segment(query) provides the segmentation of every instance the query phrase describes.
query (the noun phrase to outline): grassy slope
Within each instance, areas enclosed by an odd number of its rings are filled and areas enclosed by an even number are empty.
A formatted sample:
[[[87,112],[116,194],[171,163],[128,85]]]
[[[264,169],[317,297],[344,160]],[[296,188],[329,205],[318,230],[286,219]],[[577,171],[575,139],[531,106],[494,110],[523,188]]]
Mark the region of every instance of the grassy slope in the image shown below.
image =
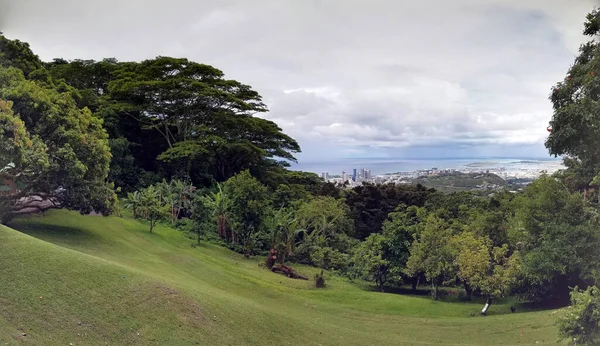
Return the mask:
[[[24,233],[0,226],[0,344],[126,345],[259,345],[264,343],[279,345],[394,345],[467,344],[478,345],[555,344],[557,337],[552,311],[510,313],[507,305],[492,305],[488,317],[469,317],[481,309],[481,302],[467,303],[432,302],[430,298],[370,292],[341,278],[331,277],[325,290],[314,289],[312,281],[293,280],[258,267],[263,258],[248,260],[225,249],[210,245],[192,248],[189,240],[176,231],[164,226],[158,227],[155,234],[149,234],[142,223],[128,218],[82,216],[68,211],[53,211],[42,217],[36,216],[14,221],[10,226]],[[313,276],[315,268],[301,267],[301,272]]]

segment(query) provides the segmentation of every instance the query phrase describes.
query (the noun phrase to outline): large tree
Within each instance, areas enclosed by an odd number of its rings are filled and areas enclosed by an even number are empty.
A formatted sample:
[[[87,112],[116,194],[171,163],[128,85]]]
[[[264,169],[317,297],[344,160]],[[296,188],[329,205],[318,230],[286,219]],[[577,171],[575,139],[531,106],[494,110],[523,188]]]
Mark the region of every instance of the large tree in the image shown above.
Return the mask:
[[[260,95],[249,86],[234,80],[225,80],[223,72],[211,66],[193,62],[186,59],[160,57],[138,63],[130,62],[120,64],[108,86],[111,101],[105,106],[123,117],[134,118],[142,129],[156,132],[162,138],[164,150],[158,158],[165,164],[170,174],[184,174],[201,181],[203,172],[220,181],[224,181],[247,168],[254,174],[266,166],[284,167],[290,164],[283,160],[295,161],[293,154],[300,151],[298,143],[280,131],[282,130],[273,122],[253,115],[268,111]],[[100,112],[111,113],[105,109]]]
[[[523,273],[525,277],[519,293],[532,300],[564,299],[568,297],[569,288],[577,285],[584,286],[597,283],[600,272],[600,258],[597,249],[600,245],[600,233],[580,193],[570,193],[562,183],[553,177],[543,176],[532,183],[515,200],[515,215],[510,235],[512,244],[517,244],[522,250]]]
[[[12,111],[19,120],[12,120],[7,102],[3,104],[5,120],[14,124],[23,124],[34,145],[39,149],[33,161],[23,161],[17,155],[13,155],[8,165],[1,167],[4,180],[17,182],[18,192],[2,196],[8,215],[26,207],[39,206],[37,199],[56,206],[77,210],[83,213],[91,212],[110,213],[115,201],[114,190],[107,180],[111,156],[106,132],[102,127],[102,121],[94,117],[87,108],[78,109],[69,91],[61,92],[26,79],[22,71],[12,67],[0,69],[0,100],[12,102]],[[7,141],[5,129],[3,145],[16,145],[16,142]],[[23,131],[14,126],[12,137]]]
[[[549,129],[551,131],[545,143],[551,155],[566,155],[565,164],[576,173],[576,176],[569,175],[569,180],[576,180],[580,182],[572,185],[576,189],[587,190],[591,181],[600,169],[600,42],[596,39],[600,31],[600,10],[597,9],[588,14],[584,27],[584,34],[594,38],[581,46],[573,64],[569,69],[564,79],[554,86],[549,97],[553,104],[554,112]]]

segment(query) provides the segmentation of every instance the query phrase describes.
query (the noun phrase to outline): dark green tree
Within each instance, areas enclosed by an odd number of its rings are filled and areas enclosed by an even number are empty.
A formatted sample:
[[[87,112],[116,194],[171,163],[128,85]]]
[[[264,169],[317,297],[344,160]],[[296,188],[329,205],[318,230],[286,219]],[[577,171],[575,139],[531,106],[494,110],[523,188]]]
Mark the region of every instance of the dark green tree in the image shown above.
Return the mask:
[[[244,170],[229,179],[224,183],[223,190],[228,200],[227,207],[230,217],[230,226],[232,243],[236,244],[240,243],[246,256],[252,255],[256,249],[267,247],[262,242],[268,242],[268,235],[262,233],[265,216],[269,206],[268,189],[255,178],[251,176],[248,170]]]
[[[116,200],[113,186],[107,182],[111,157],[106,131],[102,127],[102,121],[94,117],[88,109],[78,109],[69,92],[61,92],[38,84],[34,81],[26,80],[22,71],[12,68],[0,68],[0,99],[10,101],[14,113],[23,123],[29,135],[40,140],[46,148],[48,164],[46,169],[31,173],[25,181],[19,180],[25,177],[18,172],[4,172],[13,176],[13,180],[25,183],[18,193],[4,198],[15,202],[24,198],[32,203],[15,203],[16,208],[23,208],[37,203],[34,199],[42,199],[54,205],[87,213],[93,211],[106,214],[111,212]]]
[[[580,182],[571,186],[581,191],[587,190],[591,181],[600,169],[600,105],[599,101],[600,95],[600,43],[597,39],[600,29],[598,25],[600,14],[600,10],[597,9],[589,13],[584,24],[584,34],[593,38],[581,46],[573,64],[568,70],[564,80],[559,82],[553,87],[549,98],[552,102],[554,111],[549,127],[550,133],[545,143],[551,156],[566,155],[565,164],[573,173],[577,173],[575,177],[571,175],[571,180],[575,179]]]

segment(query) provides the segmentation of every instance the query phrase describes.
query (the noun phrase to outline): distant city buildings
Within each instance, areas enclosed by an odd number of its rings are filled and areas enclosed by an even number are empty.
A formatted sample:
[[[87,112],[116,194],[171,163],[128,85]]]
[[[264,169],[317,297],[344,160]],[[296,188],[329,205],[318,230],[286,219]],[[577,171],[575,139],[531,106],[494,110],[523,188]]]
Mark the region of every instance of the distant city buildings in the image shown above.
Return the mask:
[[[347,173],[344,171],[342,171],[342,183],[349,182],[349,177],[348,173]]]
[[[430,169],[422,169],[411,171],[402,171],[393,173],[389,173],[373,176],[372,171],[366,168],[353,168],[351,173],[342,170],[341,175],[330,175],[328,171],[320,174],[324,181],[331,182],[338,184],[346,184],[350,187],[360,186],[364,183],[389,184],[408,184],[419,177],[451,175],[458,173],[496,174],[501,178],[508,181],[519,180],[531,180],[536,178],[540,175],[541,171],[546,171],[550,174],[563,167],[559,164],[549,163],[550,164],[541,163],[533,165],[520,165],[493,167],[485,167],[482,165],[466,165],[460,168],[443,168],[433,167]]]

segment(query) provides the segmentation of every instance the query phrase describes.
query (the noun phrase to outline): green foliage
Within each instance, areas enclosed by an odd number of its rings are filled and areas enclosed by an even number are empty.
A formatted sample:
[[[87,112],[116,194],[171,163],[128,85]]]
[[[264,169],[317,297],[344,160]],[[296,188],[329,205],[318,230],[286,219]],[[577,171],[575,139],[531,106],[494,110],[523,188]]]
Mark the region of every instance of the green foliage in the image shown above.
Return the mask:
[[[507,296],[510,291],[517,283],[520,273],[521,268],[518,253],[511,256],[507,244],[497,247],[493,247],[492,242],[488,239],[476,236],[468,231],[454,237],[457,254],[456,257],[456,262],[458,269],[458,277],[471,289],[480,290],[483,295],[495,298],[502,298]]]
[[[353,235],[358,239],[364,239],[372,233],[380,233],[384,222],[390,213],[394,211],[400,204],[404,204],[408,206],[416,206],[420,207],[424,205],[427,197],[432,191],[420,185],[397,185],[387,184],[383,185],[365,184],[354,188],[346,194],[345,198],[350,210],[350,215],[354,221],[355,234]]]
[[[270,210],[270,213],[266,216],[264,224],[268,233],[269,231],[271,242],[270,247],[277,252],[279,259],[282,264],[285,262],[287,256],[292,254],[295,249],[299,235],[305,230],[299,228],[298,223],[292,212],[282,208],[275,210]]]
[[[352,221],[348,216],[349,210],[343,201],[335,199],[331,197],[316,197],[301,205],[296,212],[299,227],[304,230],[301,240],[294,258],[302,263],[308,263],[316,265],[315,259],[322,268],[331,267],[342,269],[340,262],[351,249],[353,242],[349,239],[348,235],[353,233],[353,228]]]
[[[28,43],[17,40],[10,40],[0,34],[0,66],[5,68],[12,67],[19,69],[28,77],[33,72],[41,68],[42,64],[40,58],[32,52]]]
[[[596,282],[600,265],[600,258],[596,250],[600,244],[600,233],[597,227],[591,223],[589,214],[580,194],[572,194],[558,181],[551,177],[542,176],[524,190],[523,194],[515,197],[516,211],[514,222],[515,226],[511,235],[514,244],[519,243],[522,248],[522,256],[525,281],[521,288],[521,293],[529,299],[536,300],[565,297],[569,286],[588,284]]]
[[[229,223],[231,227],[232,240],[233,244],[241,243],[246,254],[250,255],[258,248],[264,248],[262,241],[267,239],[262,239],[259,233],[262,229],[268,203],[267,187],[263,185],[249,173],[250,172],[246,170],[228,179],[224,184],[223,190],[227,198],[227,209],[230,215]]]
[[[600,108],[598,88],[600,84],[600,43],[597,39],[599,17],[598,10],[595,10],[588,15],[584,24],[584,34],[594,38],[590,41],[580,46],[579,53],[564,79],[556,84],[553,88],[549,97],[553,105],[554,113],[550,123],[551,131],[545,143],[551,155],[566,155],[565,164],[569,167],[579,166],[584,169],[573,170],[573,173],[586,173],[582,175],[578,174],[576,178],[583,181],[583,186],[576,186],[582,190],[586,190],[594,176],[600,171],[600,135],[599,116]]]
[[[15,202],[20,198],[37,196],[51,201],[56,205],[86,213],[93,211],[109,215],[117,199],[112,185],[106,182],[111,156],[106,132],[102,127],[102,121],[94,117],[88,109],[78,109],[69,92],[61,93],[53,89],[47,88],[25,78],[21,71],[13,68],[0,68],[0,99],[10,101],[14,112],[23,123],[36,148],[36,171],[28,173],[29,177],[18,195],[13,195],[3,199]],[[13,174],[21,174],[13,170]],[[39,163],[48,161],[40,166]],[[20,207],[27,206],[21,203]]]
[[[142,190],[136,195],[130,194],[130,198],[126,201],[126,207],[134,209],[134,212],[137,218],[143,219],[149,222],[149,232],[151,233],[158,222],[168,218],[171,213],[171,207],[161,196],[160,188],[152,185],[147,188]]]
[[[255,166],[264,167],[274,164],[281,167],[286,165],[275,160],[281,158],[294,161],[293,153],[300,151],[299,146],[293,139],[283,133],[275,123],[261,118],[253,117],[254,113],[267,111],[259,94],[248,86],[233,80],[226,80],[222,71],[210,66],[181,59],[160,57],[138,63],[131,62],[119,64],[108,85],[109,97],[116,102],[107,104],[107,108],[119,114],[134,114],[141,130],[155,132],[161,136],[166,149],[158,158],[165,164],[169,163],[173,174],[182,173],[199,182],[199,172],[207,172],[218,181],[224,181],[245,169],[255,170]]]
[[[354,265],[355,274],[363,279],[375,282],[380,290],[383,292],[384,285],[386,284],[389,270],[390,262],[384,258],[387,245],[385,236],[378,234],[371,234],[365,241],[361,242],[359,246],[354,251],[352,261]]]
[[[325,288],[326,286],[325,277],[323,272],[321,269],[321,272],[317,274],[315,274],[315,287],[318,288]]]
[[[562,311],[562,315],[557,323],[560,336],[568,341],[569,345],[597,345],[600,340],[600,289],[594,286],[590,286],[585,290],[581,290],[576,286],[570,293],[572,305],[566,308]]]
[[[453,235],[449,225],[443,220],[431,214],[427,219],[423,228],[416,240],[412,245],[409,257],[406,266],[406,271],[408,275],[415,276],[422,272],[427,279],[431,281],[433,288],[433,297],[436,301],[439,296],[439,285],[453,281],[456,275],[455,256],[455,247],[451,240]]]
[[[131,143],[124,137],[118,137],[120,138],[110,139],[109,142],[112,157],[110,165],[110,171],[108,179],[113,182],[117,188],[121,188],[121,192],[130,192],[135,190],[140,184],[142,173],[142,169],[135,164],[135,159],[132,154],[130,148]]]

